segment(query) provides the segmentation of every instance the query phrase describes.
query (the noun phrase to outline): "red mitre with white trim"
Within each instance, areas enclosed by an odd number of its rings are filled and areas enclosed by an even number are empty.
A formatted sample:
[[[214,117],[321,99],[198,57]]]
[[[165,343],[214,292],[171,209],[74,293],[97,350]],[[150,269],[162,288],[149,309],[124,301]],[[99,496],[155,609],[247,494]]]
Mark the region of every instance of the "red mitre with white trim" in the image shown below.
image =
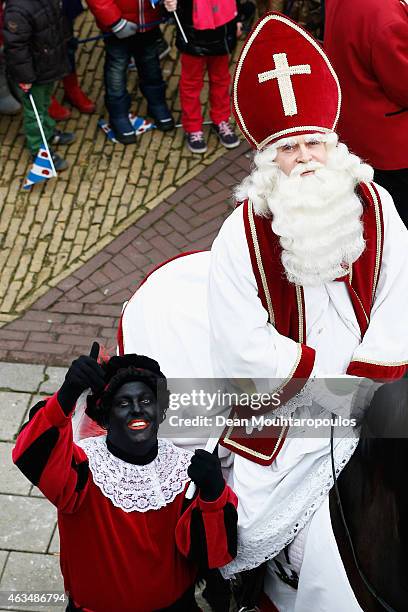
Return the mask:
[[[259,150],[280,139],[308,133],[326,133],[334,131],[340,114],[341,92],[339,82],[330,61],[317,41],[306,31],[296,23],[279,13],[268,13],[259,20],[251,32],[241,52],[236,68],[233,85],[232,104],[233,112],[241,131],[252,147]]]

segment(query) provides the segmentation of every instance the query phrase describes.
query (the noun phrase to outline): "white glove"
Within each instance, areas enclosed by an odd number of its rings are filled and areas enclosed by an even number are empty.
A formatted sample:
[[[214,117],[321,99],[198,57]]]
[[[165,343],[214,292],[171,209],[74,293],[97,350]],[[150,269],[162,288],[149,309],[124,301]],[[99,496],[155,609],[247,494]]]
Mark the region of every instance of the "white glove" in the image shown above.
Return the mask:
[[[113,28],[112,26],[112,31],[117,38],[122,39],[129,37],[135,34],[138,30],[137,24],[122,18]]]

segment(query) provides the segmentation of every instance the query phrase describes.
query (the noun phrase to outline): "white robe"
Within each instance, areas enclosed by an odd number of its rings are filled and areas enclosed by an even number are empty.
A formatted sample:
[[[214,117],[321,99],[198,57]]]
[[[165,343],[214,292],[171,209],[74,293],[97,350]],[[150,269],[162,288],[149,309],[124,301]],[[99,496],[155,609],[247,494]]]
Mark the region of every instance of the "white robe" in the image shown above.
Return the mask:
[[[125,308],[123,319],[124,351],[147,354],[157,360],[168,377],[192,377],[285,379],[293,369],[298,353],[297,342],[279,334],[267,321],[267,314],[259,299],[247,244],[241,208],[237,208],[224,223],[210,253],[203,253],[182,257],[158,269],[136,293]],[[391,366],[408,362],[408,310],[405,305],[408,294],[408,233],[397,213],[389,194],[378,185],[384,216],[384,241],[383,260],[369,327],[362,342],[359,326],[345,284],[335,281],[316,287],[305,287],[306,343],[317,351],[312,375],[329,376],[343,375],[352,359]],[[238,556],[225,570],[226,575],[256,566],[275,555],[292,540],[322,503],[332,484],[329,451],[329,435],[325,438],[309,439],[288,436],[273,466],[260,466],[236,455],[234,463],[233,485],[239,499],[239,531]],[[337,438],[335,452],[337,472],[342,469],[354,450],[357,441]],[[299,413],[307,416],[309,408],[299,408]]]

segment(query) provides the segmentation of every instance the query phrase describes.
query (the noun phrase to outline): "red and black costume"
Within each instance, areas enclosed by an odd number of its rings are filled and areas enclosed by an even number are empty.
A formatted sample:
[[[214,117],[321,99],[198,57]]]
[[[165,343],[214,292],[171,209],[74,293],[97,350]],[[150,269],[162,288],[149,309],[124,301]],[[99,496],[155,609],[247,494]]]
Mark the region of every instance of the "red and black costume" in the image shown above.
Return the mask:
[[[73,442],[70,416],[65,414],[55,395],[31,408],[29,420],[20,431],[12,459],[30,481],[57,507],[61,546],[61,566],[66,590],[76,607],[89,612],[111,612],[116,609],[125,612],[151,612],[155,610],[194,610],[194,587],[198,566],[219,567],[229,562],[236,553],[236,496],[227,485],[216,501],[205,502],[198,495],[185,512],[184,491],[188,481],[187,470],[192,453],[176,447],[169,441],[159,439],[157,457],[145,465],[134,465],[121,460],[108,450],[104,437],[85,439],[78,445]]]

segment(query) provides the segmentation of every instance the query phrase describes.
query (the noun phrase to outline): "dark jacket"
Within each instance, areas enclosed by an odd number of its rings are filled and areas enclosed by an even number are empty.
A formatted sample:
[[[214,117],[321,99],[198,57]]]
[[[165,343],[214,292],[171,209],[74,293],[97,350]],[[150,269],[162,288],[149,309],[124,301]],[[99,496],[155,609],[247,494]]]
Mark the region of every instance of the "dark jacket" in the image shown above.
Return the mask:
[[[189,43],[186,44],[177,25],[176,45],[179,50],[188,54],[198,56],[206,56],[223,55],[232,53],[236,45],[236,26],[237,18],[224,25],[214,29],[202,30],[193,29],[193,20],[192,16],[193,0],[179,0],[178,4],[177,13]]]
[[[72,21],[81,14],[84,10],[81,0],[62,0],[63,9],[63,13]]]
[[[33,83],[44,84],[58,80],[71,71],[67,54],[66,44],[72,33],[68,19],[63,16],[61,0],[6,0],[4,19],[5,56],[8,73],[13,80],[19,83]]]

